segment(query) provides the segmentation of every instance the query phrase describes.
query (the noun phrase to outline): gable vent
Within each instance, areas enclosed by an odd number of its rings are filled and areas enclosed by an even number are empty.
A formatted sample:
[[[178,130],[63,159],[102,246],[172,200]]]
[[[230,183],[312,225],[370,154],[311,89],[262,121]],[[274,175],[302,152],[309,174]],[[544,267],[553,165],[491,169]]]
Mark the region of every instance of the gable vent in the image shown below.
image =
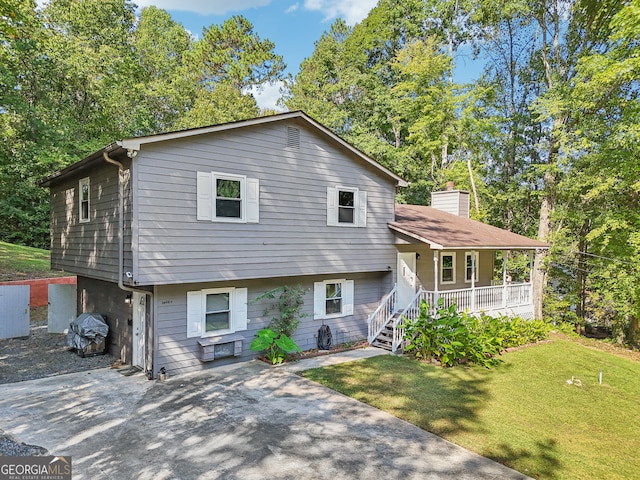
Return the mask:
[[[292,148],[299,149],[300,145],[300,129],[292,127],[287,127],[287,147]]]

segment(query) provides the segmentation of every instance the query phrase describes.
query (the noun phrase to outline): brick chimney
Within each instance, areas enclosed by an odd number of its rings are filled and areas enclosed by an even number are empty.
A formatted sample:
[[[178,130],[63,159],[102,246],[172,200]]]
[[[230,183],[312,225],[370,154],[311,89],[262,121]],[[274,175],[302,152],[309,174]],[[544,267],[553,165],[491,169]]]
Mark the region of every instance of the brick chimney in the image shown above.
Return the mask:
[[[450,181],[451,182],[447,182],[445,191],[431,192],[431,207],[456,215],[466,218],[469,218],[470,195],[468,191],[459,190],[455,190],[455,183]]]

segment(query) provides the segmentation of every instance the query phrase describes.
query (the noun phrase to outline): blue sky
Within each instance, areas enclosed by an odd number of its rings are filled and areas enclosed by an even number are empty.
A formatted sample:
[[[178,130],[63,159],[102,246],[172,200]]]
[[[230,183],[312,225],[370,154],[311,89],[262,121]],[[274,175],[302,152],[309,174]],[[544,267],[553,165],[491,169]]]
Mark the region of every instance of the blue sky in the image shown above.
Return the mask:
[[[323,32],[329,30],[336,18],[343,18],[350,25],[360,22],[376,4],[378,0],[185,0],[139,0],[135,3],[140,7],[152,5],[167,10],[175,21],[180,23],[195,36],[201,36],[203,28],[222,23],[231,16],[241,14],[254,24],[254,31],[262,38],[271,40],[275,45],[275,52],[281,55],[287,65],[286,73],[297,74],[302,60],[312,55],[315,43],[321,36]],[[274,85],[257,94],[258,104],[262,107],[275,107],[275,102],[279,96],[279,85]]]
[[[168,11],[174,20],[180,23],[195,36],[201,36],[202,29],[214,24],[220,24],[233,15],[243,15],[253,24],[255,32],[263,39],[268,39],[275,43],[275,52],[281,55],[287,65],[286,73],[297,74],[302,60],[312,55],[315,43],[337,18],[342,18],[350,25],[360,22],[377,3],[377,0],[178,0],[136,0],[138,7],[153,5]],[[478,68],[469,60],[467,55],[459,54],[456,59],[456,69],[454,76],[457,82],[469,81]],[[261,92],[253,92],[261,108],[275,108],[275,103],[279,96],[279,85],[268,86]]]

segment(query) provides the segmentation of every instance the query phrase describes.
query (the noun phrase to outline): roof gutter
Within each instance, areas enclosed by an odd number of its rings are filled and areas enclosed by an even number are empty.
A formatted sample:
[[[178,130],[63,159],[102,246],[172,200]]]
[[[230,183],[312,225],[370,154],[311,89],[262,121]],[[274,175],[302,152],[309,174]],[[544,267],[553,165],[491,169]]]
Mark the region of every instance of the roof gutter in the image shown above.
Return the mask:
[[[124,285],[123,279],[124,273],[124,173],[125,169],[122,163],[114,159],[110,158],[108,152],[104,150],[103,157],[105,161],[118,167],[118,287],[122,290],[127,292],[143,294],[149,296],[149,305],[150,319],[149,336],[145,338],[153,339],[154,311],[153,292]],[[147,354],[148,350],[145,349],[144,369],[149,379],[153,379],[153,352],[150,360]],[[134,150],[128,150],[128,155],[131,159],[138,153]],[[155,352],[155,347],[152,351]]]

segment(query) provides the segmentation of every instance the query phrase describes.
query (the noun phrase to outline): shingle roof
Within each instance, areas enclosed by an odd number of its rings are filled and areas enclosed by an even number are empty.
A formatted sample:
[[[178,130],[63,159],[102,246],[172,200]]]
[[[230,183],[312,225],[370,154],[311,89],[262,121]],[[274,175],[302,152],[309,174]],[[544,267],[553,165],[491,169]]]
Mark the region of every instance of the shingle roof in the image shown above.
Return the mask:
[[[548,248],[548,244],[474,220],[465,218],[425,206],[396,204],[395,221],[390,223],[389,227],[394,231],[430,245],[433,249],[463,249],[467,248],[484,249],[529,249]]]

